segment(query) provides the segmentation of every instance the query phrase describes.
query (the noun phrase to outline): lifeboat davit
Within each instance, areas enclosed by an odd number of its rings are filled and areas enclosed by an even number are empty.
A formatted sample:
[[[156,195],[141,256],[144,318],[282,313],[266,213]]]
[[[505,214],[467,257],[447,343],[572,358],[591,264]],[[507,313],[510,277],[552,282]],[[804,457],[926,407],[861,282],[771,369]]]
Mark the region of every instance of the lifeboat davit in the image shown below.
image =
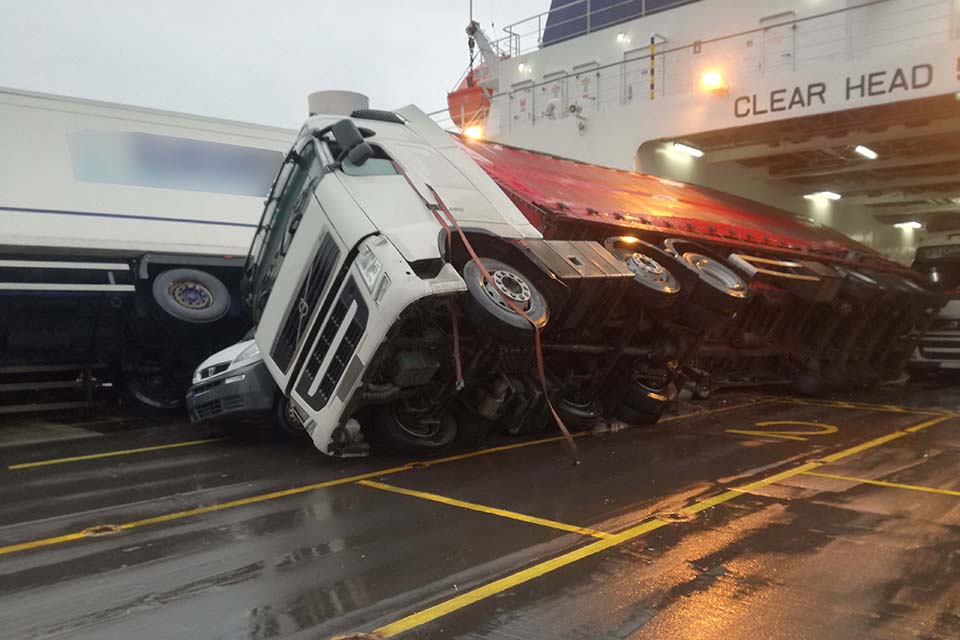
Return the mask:
[[[489,112],[492,89],[487,89],[481,86],[478,81],[482,74],[482,66],[468,72],[458,87],[447,95],[448,111],[451,118],[455,125],[462,130],[470,126],[483,125]]]

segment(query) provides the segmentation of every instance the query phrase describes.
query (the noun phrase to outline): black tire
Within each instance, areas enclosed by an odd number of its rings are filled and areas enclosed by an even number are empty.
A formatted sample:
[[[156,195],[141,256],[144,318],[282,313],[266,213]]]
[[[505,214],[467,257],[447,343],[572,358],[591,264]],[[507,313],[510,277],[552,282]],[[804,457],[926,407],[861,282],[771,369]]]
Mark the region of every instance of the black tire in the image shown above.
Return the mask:
[[[639,378],[638,372],[634,370],[624,375],[615,394],[616,406],[613,412],[615,417],[629,424],[652,424],[658,421],[668,406],[677,399],[677,388],[673,382],[668,382],[655,386],[649,385]]]
[[[185,395],[190,381],[189,372],[180,365],[175,356],[166,345],[144,345],[133,346],[123,355],[121,368],[118,374],[118,384],[122,404],[136,414],[147,417],[166,417],[182,412],[185,406]]]
[[[181,413],[184,408],[185,402],[184,395],[186,386],[175,384],[164,378],[160,379],[156,376],[139,376],[122,379],[120,387],[120,396],[122,404],[133,413],[146,417],[167,417]]]
[[[749,284],[727,261],[717,254],[697,244],[680,239],[669,239],[664,242],[667,252],[678,262],[698,276],[698,282],[689,299],[707,310],[731,315],[742,309],[748,300],[750,293]]]
[[[399,414],[397,404],[370,407],[364,426],[368,428],[369,438],[373,446],[394,454],[421,457],[433,457],[443,454],[453,447],[457,440],[458,430],[458,423],[451,412],[446,412],[433,422],[407,425]]]
[[[644,412],[625,405],[620,404],[614,411],[614,417],[630,426],[640,426],[656,424],[662,415],[663,409],[650,413]]]
[[[231,305],[231,297],[228,289],[218,278],[204,271],[193,269],[180,268],[163,271],[154,280],[152,288],[153,297],[156,303],[163,312],[181,321],[196,324],[210,323],[218,320],[228,313]]]
[[[517,342],[529,342],[535,329],[530,322],[511,309],[493,287],[486,280],[475,262],[470,260],[463,268],[463,276],[467,286],[466,303],[467,308],[466,319],[480,331],[499,338]],[[548,319],[548,307],[545,299],[529,277],[520,270],[508,264],[489,258],[480,258],[481,262],[494,279],[498,289],[506,293],[531,319],[541,329],[546,326]]]
[[[571,430],[582,430],[590,426],[602,417],[602,407],[597,400],[582,401],[563,398],[555,404],[555,409],[566,426]]]
[[[275,432],[283,438],[289,438],[302,439],[309,438],[309,435],[292,410],[288,397],[278,393],[274,405],[272,425]]]
[[[631,301],[651,309],[666,309],[675,303],[681,290],[681,283],[675,274],[671,271],[670,266],[675,264],[675,260],[659,248],[629,236],[610,237],[604,241],[604,247],[612,254],[625,263],[634,274],[634,283],[628,295]]]

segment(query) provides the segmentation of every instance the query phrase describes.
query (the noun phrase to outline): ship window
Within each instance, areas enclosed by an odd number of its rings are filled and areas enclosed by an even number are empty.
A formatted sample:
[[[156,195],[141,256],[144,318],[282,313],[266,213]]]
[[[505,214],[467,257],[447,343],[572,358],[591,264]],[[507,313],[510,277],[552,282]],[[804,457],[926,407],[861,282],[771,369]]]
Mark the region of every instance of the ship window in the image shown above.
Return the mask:
[[[77,180],[87,182],[263,197],[267,194],[283,160],[283,155],[280,151],[207,141],[137,132],[83,130],[68,134],[67,141],[74,175]]]

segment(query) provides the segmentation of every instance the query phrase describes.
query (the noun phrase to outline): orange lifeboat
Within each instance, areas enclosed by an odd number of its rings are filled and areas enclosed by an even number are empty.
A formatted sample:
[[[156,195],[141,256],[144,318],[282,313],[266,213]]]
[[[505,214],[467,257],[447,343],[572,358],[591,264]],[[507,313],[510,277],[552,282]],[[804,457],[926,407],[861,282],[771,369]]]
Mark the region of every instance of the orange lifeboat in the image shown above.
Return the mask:
[[[482,74],[483,66],[469,72],[457,88],[447,95],[448,111],[451,118],[455,125],[462,130],[470,126],[483,125],[489,112],[492,89],[487,89],[481,86],[477,81]]]

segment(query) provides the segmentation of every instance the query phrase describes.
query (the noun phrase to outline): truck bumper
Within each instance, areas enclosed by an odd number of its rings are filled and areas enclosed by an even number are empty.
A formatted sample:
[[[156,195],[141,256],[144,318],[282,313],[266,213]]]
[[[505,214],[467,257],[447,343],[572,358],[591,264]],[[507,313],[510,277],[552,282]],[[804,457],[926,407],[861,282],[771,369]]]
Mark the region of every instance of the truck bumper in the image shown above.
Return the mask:
[[[259,360],[190,387],[185,398],[190,420],[194,423],[219,419],[234,415],[269,411],[273,407],[276,386],[263,361]]]

